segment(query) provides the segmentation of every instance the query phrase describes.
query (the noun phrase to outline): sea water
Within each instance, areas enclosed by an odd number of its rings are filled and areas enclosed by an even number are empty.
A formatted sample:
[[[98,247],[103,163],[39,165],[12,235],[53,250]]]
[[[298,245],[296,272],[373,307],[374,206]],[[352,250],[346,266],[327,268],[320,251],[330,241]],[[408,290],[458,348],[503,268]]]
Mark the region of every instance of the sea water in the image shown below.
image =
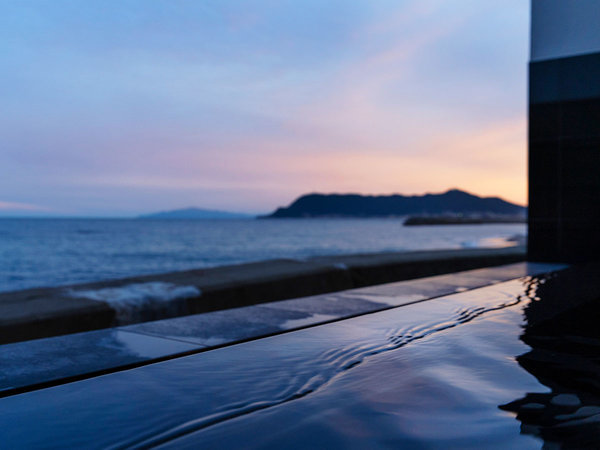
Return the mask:
[[[267,220],[244,219],[230,220],[151,220],[129,219],[0,219],[0,292],[37,287],[53,286],[189,269],[211,267],[280,258],[305,259],[313,256],[423,250],[514,246],[513,238],[526,236],[526,224],[518,224],[404,227],[401,219],[289,219]]]

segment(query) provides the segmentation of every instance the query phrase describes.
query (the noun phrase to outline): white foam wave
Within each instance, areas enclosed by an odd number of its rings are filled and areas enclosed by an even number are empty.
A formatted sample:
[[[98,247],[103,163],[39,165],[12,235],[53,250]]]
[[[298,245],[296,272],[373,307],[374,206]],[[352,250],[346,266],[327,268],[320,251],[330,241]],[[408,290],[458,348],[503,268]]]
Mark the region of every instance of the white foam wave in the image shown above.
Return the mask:
[[[179,285],[163,282],[148,282],[131,284],[118,287],[104,288],[96,290],[69,290],[68,296],[103,302],[109,304],[117,313],[117,318],[122,320],[132,315],[132,311],[139,311],[145,308],[153,306],[163,306],[175,300],[198,297],[201,296],[201,290],[194,286],[188,285]]]

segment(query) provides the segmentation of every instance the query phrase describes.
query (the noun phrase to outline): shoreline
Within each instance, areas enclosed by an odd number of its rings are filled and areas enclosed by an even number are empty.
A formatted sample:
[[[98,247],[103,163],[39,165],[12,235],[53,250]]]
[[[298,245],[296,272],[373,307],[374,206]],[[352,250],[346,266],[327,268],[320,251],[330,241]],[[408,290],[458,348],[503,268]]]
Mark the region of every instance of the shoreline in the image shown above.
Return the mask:
[[[528,219],[521,217],[464,217],[442,216],[408,216],[402,225],[407,226],[424,226],[447,225],[475,225],[498,224],[526,224]]]
[[[136,277],[56,287],[30,289],[0,293],[0,344],[60,335],[239,307],[350,289],[523,261],[527,258],[524,246],[514,247],[382,253],[314,257],[303,261],[284,259]]]

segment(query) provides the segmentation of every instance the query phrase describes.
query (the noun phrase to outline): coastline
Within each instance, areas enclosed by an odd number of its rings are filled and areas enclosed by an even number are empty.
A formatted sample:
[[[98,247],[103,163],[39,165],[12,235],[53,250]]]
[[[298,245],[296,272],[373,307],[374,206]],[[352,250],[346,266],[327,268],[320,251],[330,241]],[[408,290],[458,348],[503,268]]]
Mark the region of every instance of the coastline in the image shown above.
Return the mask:
[[[497,224],[526,224],[527,220],[526,217],[507,216],[489,217],[481,217],[441,216],[409,216],[403,223],[404,226],[420,226],[443,225],[474,225]]]
[[[511,247],[362,254],[318,257],[302,260],[284,259],[136,277],[57,287],[32,289],[0,293],[0,344],[60,335],[239,307],[350,289],[523,261],[527,258],[524,246]]]

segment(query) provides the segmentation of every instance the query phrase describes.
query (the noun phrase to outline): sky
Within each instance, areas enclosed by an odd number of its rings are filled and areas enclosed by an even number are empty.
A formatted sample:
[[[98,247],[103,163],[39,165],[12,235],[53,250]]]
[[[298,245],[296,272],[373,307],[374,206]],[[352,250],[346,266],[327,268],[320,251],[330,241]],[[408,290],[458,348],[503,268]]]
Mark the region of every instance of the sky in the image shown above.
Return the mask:
[[[460,188],[479,195],[498,196],[520,204],[526,204],[527,67],[529,32],[529,2],[525,0],[294,0],[120,0],[97,2],[65,0],[4,0],[0,8],[0,215],[124,216],[191,206],[256,213],[269,212],[305,193],[421,194]]]

